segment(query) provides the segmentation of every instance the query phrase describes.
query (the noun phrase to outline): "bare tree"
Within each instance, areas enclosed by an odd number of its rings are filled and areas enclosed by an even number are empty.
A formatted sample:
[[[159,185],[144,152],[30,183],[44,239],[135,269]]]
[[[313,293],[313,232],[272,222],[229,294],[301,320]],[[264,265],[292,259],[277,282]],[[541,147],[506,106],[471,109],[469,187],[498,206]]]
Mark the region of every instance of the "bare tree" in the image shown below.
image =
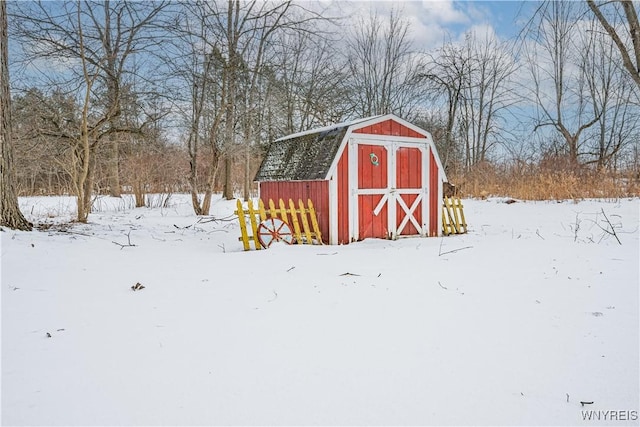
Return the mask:
[[[217,28],[220,13],[216,3],[201,1],[183,4],[175,23],[173,51],[168,53],[165,62],[172,68],[172,73],[180,83],[173,96],[175,106],[182,114],[187,125],[186,140],[187,153],[189,157],[189,169],[188,180],[194,212],[198,215],[208,215],[222,155],[222,140],[221,136],[227,92],[223,80],[223,74],[226,63],[221,50],[222,42],[222,35]]]
[[[637,2],[629,0],[622,0],[602,2],[598,5],[592,0],[587,0],[587,4],[605,30],[617,47],[622,58],[623,65],[637,86],[640,88],[640,23],[636,6]],[[616,24],[620,15],[620,8],[622,8],[628,27],[625,32]],[[612,4],[611,8],[612,18],[608,18],[602,11],[603,5]],[[626,41],[631,38],[631,45]]]
[[[339,41],[311,31],[306,32],[283,33],[277,43],[279,47],[277,62],[273,67],[274,101],[284,109],[283,119],[277,123],[282,134],[289,134],[342,121],[350,112],[351,107],[340,101],[346,97],[346,86],[342,83],[348,80],[345,61],[333,47]]]
[[[434,102],[444,104],[446,115],[443,132],[444,136],[442,155],[448,165],[452,153],[460,153],[462,157],[461,161],[467,170],[473,165],[484,162],[490,149],[497,144],[502,134],[506,132],[506,127],[502,121],[507,109],[517,102],[513,89],[512,78],[517,68],[510,45],[488,34],[481,36],[474,32],[467,32],[463,42],[447,42],[434,53],[428,54],[429,64],[424,75],[426,91]]]
[[[19,194],[67,194],[71,193],[69,176],[65,169],[67,164],[68,141],[53,135],[58,133],[56,126],[64,128],[65,124],[69,126],[79,114],[76,99],[60,91],[46,93],[36,88],[30,88],[12,98],[12,109],[13,135],[15,142],[15,160]]]
[[[615,161],[625,146],[631,143],[636,135],[640,118],[638,106],[633,104],[632,99],[634,91],[640,88],[635,87],[632,78],[619,65],[616,49],[610,38],[596,28],[599,24],[595,21],[591,21],[587,24],[587,30],[581,33],[583,49],[580,65],[584,70],[593,110],[598,117],[598,123],[584,135],[588,148],[587,154],[592,158],[586,160],[587,164],[592,163],[596,165],[598,171],[617,166]]]
[[[110,112],[108,124],[113,131],[107,135],[108,155],[107,164],[109,191],[111,196],[119,197],[121,190],[119,171],[119,157],[117,130],[123,131],[118,120],[121,110],[121,94],[125,76],[128,71],[126,65],[136,53],[146,50],[157,42],[151,34],[143,34],[146,29],[155,25],[154,20],[167,4],[163,2],[155,4],[150,8],[143,4],[137,4],[133,2],[121,1],[112,3],[108,0],[97,3],[87,3],[86,11],[94,34],[85,37],[86,41],[92,39],[91,54],[91,60],[99,69],[102,82],[106,92],[106,110]]]
[[[120,179],[124,187],[132,190],[135,197],[136,207],[144,206],[148,199],[147,192],[172,193],[178,183],[174,176],[179,172],[184,173],[183,162],[177,162],[171,145],[167,140],[167,132],[162,121],[169,114],[162,98],[142,103],[137,99],[137,91],[125,84],[121,90],[121,113],[118,119],[119,126],[129,129],[141,129],[141,132],[128,132],[116,134],[120,148]],[[98,159],[104,153],[98,152]],[[102,179],[109,179],[108,174]],[[181,156],[178,160],[184,160]],[[163,179],[164,185],[160,184]],[[103,146],[102,148],[112,148]],[[98,176],[100,171],[96,171]]]
[[[107,116],[97,120],[92,117],[90,110],[92,89],[97,77],[96,69],[89,64],[84,54],[85,48],[82,27],[78,26],[78,36],[79,43],[76,50],[81,63],[82,77],[81,92],[71,95],[63,94],[59,91],[54,92],[55,96],[49,97],[47,101],[54,101],[49,105],[43,104],[39,106],[40,117],[41,121],[36,124],[37,128],[32,128],[35,134],[50,138],[65,143],[65,148],[61,156],[66,159],[61,165],[69,176],[72,189],[77,198],[77,221],[86,222],[90,211],[93,181],[93,171],[95,167],[95,153],[96,145],[100,135],[105,131],[104,123],[108,120]],[[80,24],[81,18],[80,7],[74,11],[66,10],[66,19],[75,19],[75,24]],[[76,94],[80,100],[75,99]]]
[[[2,1],[0,5],[0,149],[1,153],[0,168],[0,225],[14,229],[31,230],[32,226],[23,216],[19,208],[17,196],[15,190],[15,174],[13,160],[12,133],[11,108],[11,101],[9,85],[7,17],[6,2]]]
[[[574,3],[561,1],[547,1],[541,4],[530,23],[531,41],[524,50],[533,84],[533,97],[539,111],[538,122],[535,129],[550,127],[554,129],[562,139],[567,150],[569,166],[576,169],[580,164],[579,159],[581,144],[581,137],[584,131],[598,122],[602,111],[594,111],[588,97],[587,78],[584,67],[578,66],[582,60],[580,53],[583,48],[574,36],[580,32],[579,22],[576,18],[579,14]]]
[[[441,142],[442,148],[439,152],[446,168],[450,161],[456,152],[461,152],[454,134],[458,119],[458,113],[463,89],[465,82],[464,74],[468,66],[468,57],[462,54],[462,47],[451,42],[447,42],[434,53],[427,54],[428,67],[425,71],[424,77],[425,89],[432,101],[438,104],[443,103],[446,114],[444,120],[444,129]],[[437,122],[439,118],[435,118],[430,121]]]
[[[96,165],[97,146],[106,141],[110,149],[107,164],[111,194],[118,196],[120,192],[118,165],[118,139],[115,134],[126,132],[141,132],[141,129],[126,129],[119,119],[121,112],[121,97],[126,77],[134,74],[134,69],[128,65],[137,55],[158,43],[157,37],[148,33],[167,2],[148,4],[128,2],[119,2],[113,6],[109,1],[97,3],[85,2],[43,3],[16,3],[13,18],[14,32],[23,44],[26,55],[25,61],[36,67],[42,60],[61,65],[61,71],[49,70],[44,74],[50,87],[63,88],[79,100],[79,112],[77,117],[69,118],[67,123],[53,123],[55,129],[51,135],[69,142],[69,163],[67,167],[78,202],[78,221],[86,221],[90,208],[94,182],[93,175]],[[70,127],[68,123],[76,123],[76,128]]]
[[[189,59],[182,57],[183,68],[176,71],[191,83],[188,142],[191,168],[190,179],[194,209],[199,215],[208,213],[213,186],[218,170],[222,168],[223,197],[229,199],[234,197],[234,185],[242,183],[245,198],[249,198],[250,180],[264,121],[263,111],[272,87],[268,81],[275,67],[277,37],[284,32],[309,31],[302,26],[321,17],[290,1],[270,2],[229,0],[225,2],[199,2],[184,5],[185,19],[178,31],[181,43],[187,48]],[[206,145],[211,162],[202,162],[202,148]],[[243,178],[234,177],[238,170],[242,171]],[[204,188],[204,196],[201,200],[198,192]],[[178,57],[183,49],[178,48]]]
[[[465,165],[467,169],[476,164],[484,162],[490,148],[497,143],[499,136],[506,131],[500,124],[504,110],[512,106],[517,100],[513,93],[511,79],[517,67],[512,55],[510,46],[506,43],[498,41],[495,37],[488,34],[481,40],[476,33],[468,33],[463,44],[462,52],[466,59],[459,61],[467,66],[462,67],[463,75],[463,82],[460,99],[461,107],[461,116],[459,122],[465,149]]]
[[[291,1],[286,1],[268,8],[266,4],[254,4],[257,9],[253,16],[246,16],[245,22],[241,25],[234,23],[234,33],[238,31],[243,33],[236,46],[238,64],[236,78],[238,85],[236,91],[240,96],[235,98],[245,101],[235,106],[238,110],[244,160],[243,175],[243,196],[246,201],[250,197],[251,177],[254,171],[251,160],[259,145],[260,128],[262,124],[262,116],[260,112],[265,105],[263,92],[266,87],[266,69],[280,66],[275,46],[280,34],[289,34],[293,37],[310,34],[313,30],[312,26],[325,19],[318,14],[305,9]],[[319,37],[320,32],[316,31],[315,38]]]
[[[394,113],[410,120],[413,114],[417,114],[417,105],[422,95],[419,89],[420,78],[423,73],[423,65],[413,48],[409,33],[410,29],[409,21],[402,18],[400,11],[392,10],[386,20],[373,11],[367,19],[359,19],[347,41],[348,66],[352,76],[350,83],[351,102],[355,107],[359,114],[366,116],[381,114]]]
[[[279,33],[290,31],[305,31],[304,24],[319,20],[320,16],[305,9],[289,0],[273,3],[262,2],[255,0],[243,4],[238,0],[228,0],[224,43],[227,58],[224,76],[225,89],[227,94],[225,108],[224,156],[225,182],[223,196],[227,199],[233,198],[233,189],[231,185],[231,174],[233,150],[240,147],[243,160],[243,197],[249,199],[251,168],[250,160],[253,148],[257,146],[256,138],[259,134],[257,127],[259,104],[262,76],[272,57],[273,41]]]

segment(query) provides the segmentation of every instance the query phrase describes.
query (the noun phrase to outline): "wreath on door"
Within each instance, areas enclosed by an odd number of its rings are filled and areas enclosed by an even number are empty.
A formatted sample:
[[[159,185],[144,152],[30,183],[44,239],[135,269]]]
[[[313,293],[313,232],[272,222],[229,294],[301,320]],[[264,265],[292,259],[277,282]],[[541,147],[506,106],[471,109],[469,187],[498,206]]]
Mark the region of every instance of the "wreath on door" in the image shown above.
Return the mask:
[[[375,166],[378,166],[379,164],[379,160],[378,156],[374,153],[370,153],[370,159],[371,163]]]

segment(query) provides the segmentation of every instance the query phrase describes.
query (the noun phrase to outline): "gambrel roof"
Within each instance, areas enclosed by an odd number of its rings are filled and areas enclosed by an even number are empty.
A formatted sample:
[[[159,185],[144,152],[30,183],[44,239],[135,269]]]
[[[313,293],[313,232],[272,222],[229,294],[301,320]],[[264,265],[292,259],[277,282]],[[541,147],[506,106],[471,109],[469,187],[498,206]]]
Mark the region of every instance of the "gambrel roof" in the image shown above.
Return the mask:
[[[370,117],[294,134],[275,140],[269,148],[255,178],[255,181],[286,181],[309,180],[324,180],[348,129],[355,124],[373,119],[375,117]]]
[[[259,182],[276,181],[299,181],[326,180],[331,170],[336,167],[338,153],[352,135],[358,134],[383,135],[389,138],[408,138],[421,140],[432,147],[436,162],[444,175],[444,170],[435,150],[435,146],[431,136],[428,132],[392,114],[374,116],[314,129],[286,136],[275,140],[269,147],[254,180]]]

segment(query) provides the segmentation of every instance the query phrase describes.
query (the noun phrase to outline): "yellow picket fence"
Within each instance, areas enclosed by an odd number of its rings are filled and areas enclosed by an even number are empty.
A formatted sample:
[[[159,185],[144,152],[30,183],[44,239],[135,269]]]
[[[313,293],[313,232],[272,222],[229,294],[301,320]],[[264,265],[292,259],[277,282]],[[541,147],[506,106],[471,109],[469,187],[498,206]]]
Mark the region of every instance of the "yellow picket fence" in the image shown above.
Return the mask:
[[[467,224],[464,215],[462,202],[459,198],[445,197],[443,201],[442,223],[444,235],[459,234],[463,234],[467,232]]]
[[[241,233],[239,240],[243,242],[244,251],[250,250],[250,242],[252,242],[256,250],[263,249],[258,237],[258,229],[260,222],[264,221],[268,218],[279,218],[291,227],[294,237],[294,242],[298,244],[322,244],[322,236],[318,225],[316,212],[311,200],[307,199],[307,207],[305,207],[303,201],[299,198],[297,209],[293,200],[289,199],[288,203],[288,207],[282,199],[280,199],[277,208],[273,200],[269,199],[269,207],[266,209],[262,200],[258,200],[258,206],[254,208],[254,204],[251,199],[247,203],[247,209],[243,208],[242,200],[237,199],[237,210],[233,212],[238,216]]]

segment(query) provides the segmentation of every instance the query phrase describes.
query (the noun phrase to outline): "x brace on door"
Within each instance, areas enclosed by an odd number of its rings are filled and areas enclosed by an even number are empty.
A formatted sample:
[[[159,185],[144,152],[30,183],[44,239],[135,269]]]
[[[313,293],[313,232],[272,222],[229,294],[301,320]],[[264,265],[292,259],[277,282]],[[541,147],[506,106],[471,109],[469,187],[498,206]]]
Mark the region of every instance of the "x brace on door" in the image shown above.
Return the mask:
[[[421,230],[422,226],[417,220],[414,215],[415,210],[419,205],[423,198],[422,194],[419,193],[409,208],[400,194],[415,194],[415,190],[404,191],[400,189],[390,189],[388,193],[384,194],[372,213],[377,217],[387,202],[393,203],[397,202],[405,213],[405,216],[397,228],[396,234],[400,235],[409,221],[415,226],[416,230]]]

